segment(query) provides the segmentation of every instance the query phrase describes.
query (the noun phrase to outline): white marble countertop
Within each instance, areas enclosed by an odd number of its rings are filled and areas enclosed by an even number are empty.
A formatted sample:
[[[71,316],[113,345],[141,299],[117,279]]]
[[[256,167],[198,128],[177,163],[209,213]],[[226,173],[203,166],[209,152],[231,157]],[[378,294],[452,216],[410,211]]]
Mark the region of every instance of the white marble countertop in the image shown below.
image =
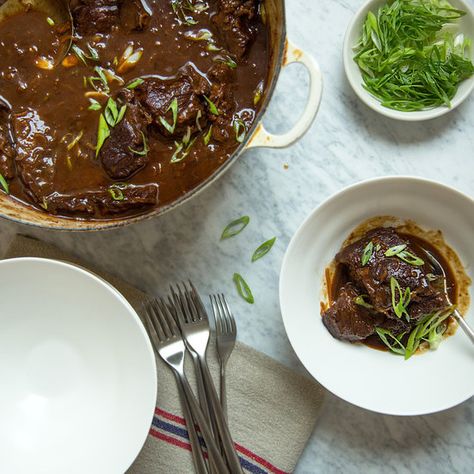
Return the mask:
[[[278,277],[284,251],[293,233],[308,213],[329,195],[358,180],[383,175],[410,174],[436,179],[474,196],[474,132],[472,118],[474,114],[474,96],[457,110],[435,121],[417,124],[398,123],[377,115],[358,101],[345,79],[341,55],[343,38],[346,26],[362,0],[286,0],[288,32],[291,39],[316,57],[324,73],[325,89],[321,110],[310,133],[296,145],[284,151],[260,150],[245,153],[224,177],[189,203],[165,216],[124,229],[103,233],[79,234],[59,233],[28,228],[5,221],[0,221],[0,251],[4,250],[14,233],[29,234],[57,244],[151,292],[165,291],[168,282],[190,277],[206,292],[220,290],[228,294],[238,318],[239,339],[298,370],[303,370],[291,348],[284,331],[278,304]],[[415,472],[438,473],[469,473],[474,471],[474,399],[441,414],[411,418],[380,416],[352,406],[328,394],[325,408],[296,472],[300,474],[320,472],[328,473],[391,472],[399,474]],[[295,81],[306,81],[304,70],[292,66],[282,77],[265,122],[272,131],[284,130],[297,114],[305,99],[305,87],[294,87]],[[220,232],[229,221],[243,214],[251,215],[251,226],[238,238],[219,243]],[[236,296],[231,277],[237,271],[244,275],[252,288],[256,299],[255,306],[250,306]],[[258,244],[273,236],[278,236],[277,244],[270,254],[255,264],[249,264],[249,255]]]

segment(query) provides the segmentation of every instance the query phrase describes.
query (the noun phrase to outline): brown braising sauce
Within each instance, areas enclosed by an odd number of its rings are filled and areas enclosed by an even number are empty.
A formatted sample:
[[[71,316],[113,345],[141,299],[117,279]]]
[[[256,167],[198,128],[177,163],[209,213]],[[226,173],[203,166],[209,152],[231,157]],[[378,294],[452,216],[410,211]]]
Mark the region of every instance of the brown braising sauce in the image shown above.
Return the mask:
[[[11,195],[48,212],[75,218],[112,218],[145,212],[151,208],[171,203],[200,184],[227,160],[245,138],[259,109],[268,74],[269,62],[268,33],[260,1],[248,2],[238,10],[229,0],[213,0],[197,2],[203,7],[194,11],[174,9],[171,0],[147,0],[152,15],[143,13],[141,0],[72,0],[76,31],[74,43],[86,55],[85,62],[72,51],[64,63],[50,69],[38,66],[38,58],[55,59],[59,46],[57,31],[48,22],[45,14],[32,11],[12,17],[0,24],[0,95],[11,107],[9,136],[16,140],[10,155],[3,149],[0,123],[0,171],[8,183]],[[115,99],[118,106],[128,105],[123,121],[124,130],[111,135],[107,140],[117,140],[119,150],[104,147],[98,157],[96,151],[100,115],[104,114],[108,97]],[[130,47],[142,56],[133,67],[119,72],[118,65],[124,52]],[[178,98],[178,123],[172,135],[159,126],[161,118],[173,126],[172,98]],[[108,91],[97,78],[91,85],[89,78],[99,76],[97,69],[114,73],[118,78],[108,77]],[[100,5],[113,6],[115,15],[110,26],[101,16]],[[191,143],[184,158],[172,163],[172,158],[181,143]],[[118,154],[112,157],[115,175],[104,170],[105,152]],[[124,94],[125,87],[139,77],[146,83]],[[175,87],[176,92],[166,92],[167,84],[184,77],[187,81]],[[144,164],[120,170],[123,162],[135,158]],[[138,13],[147,19],[138,26],[134,23]],[[90,110],[92,99],[99,103],[101,110]],[[0,108],[0,122],[6,120],[7,113]],[[157,81],[145,89],[150,78]],[[98,58],[94,59],[89,46],[97,53]],[[138,118],[130,116],[136,108]],[[13,160],[9,169],[7,161]]]

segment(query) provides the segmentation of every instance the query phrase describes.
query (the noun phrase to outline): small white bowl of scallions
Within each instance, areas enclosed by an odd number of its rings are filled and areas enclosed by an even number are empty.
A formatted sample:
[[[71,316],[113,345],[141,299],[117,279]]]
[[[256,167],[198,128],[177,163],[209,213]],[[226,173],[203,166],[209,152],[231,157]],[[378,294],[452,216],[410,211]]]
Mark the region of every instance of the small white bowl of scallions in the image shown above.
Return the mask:
[[[435,118],[445,114],[457,107],[467,98],[474,88],[474,43],[474,13],[470,5],[462,0],[401,0],[368,0],[355,15],[346,33],[343,52],[344,66],[348,80],[358,97],[372,109],[390,118],[407,121],[421,121]]]

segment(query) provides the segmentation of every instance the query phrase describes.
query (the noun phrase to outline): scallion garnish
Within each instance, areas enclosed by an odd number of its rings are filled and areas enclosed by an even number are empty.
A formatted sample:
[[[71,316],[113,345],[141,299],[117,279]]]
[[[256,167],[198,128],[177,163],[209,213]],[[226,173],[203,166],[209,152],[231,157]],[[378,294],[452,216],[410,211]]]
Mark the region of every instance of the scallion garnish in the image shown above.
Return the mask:
[[[219,112],[216,106],[208,97],[204,95],[204,98],[208,104],[210,112],[214,115],[219,115]]]
[[[48,25],[53,26],[55,25],[55,21],[50,17],[47,17],[46,20],[48,24]]]
[[[390,257],[395,256],[399,258],[409,264],[415,266],[422,266],[425,262],[420,258],[416,256],[410,252],[406,250],[407,246],[406,244],[402,244],[390,248],[385,252],[385,256]]]
[[[247,131],[247,127],[245,122],[239,117],[235,117],[233,121],[233,126],[235,134],[236,141],[239,143],[243,143],[244,142]]]
[[[125,198],[124,194],[120,186],[118,185],[113,185],[109,186],[108,191],[114,201],[123,201]]]
[[[407,244],[402,244],[390,248],[386,251],[384,255],[387,257],[395,256],[404,250],[407,246]]]
[[[455,308],[451,307],[424,316],[411,331],[406,342],[406,346],[401,342],[406,333],[405,332],[397,336],[393,335],[390,331],[382,328],[376,328],[376,332],[387,347],[394,353],[404,356],[406,360],[416,353],[421,344],[425,342],[429,344],[430,349],[436,350],[446,330],[447,325],[446,321],[452,313]]]
[[[171,5],[177,19],[180,24],[184,23],[190,25],[194,25],[198,23],[192,16],[185,12],[198,13],[204,11],[210,7],[206,3],[202,2],[194,3],[190,0],[171,0]]]
[[[408,251],[405,250],[397,254],[397,257],[409,264],[415,266],[423,266],[425,262],[424,261],[424,260],[420,258]]]
[[[253,254],[252,259],[251,258],[252,263],[265,256],[272,248],[276,240],[276,237],[273,238],[269,240],[268,240],[258,247]]]
[[[181,142],[175,142],[175,146],[176,148],[170,162],[172,163],[176,163],[180,162],[186,158],[190,151],[197,137],[191,138],[191,127],[188,126],[186,133],[183,137]]]
[[[209,128],[209,129],[205,135],[203,137],[203,143],[207,146],[209,144],[212,134],[212,124]]]
[[[97,76],[92,76],[88,78],[88,81],[91,86],[97,91],[104,92],[108,94],[110,91],[110,89],[107,78],[102,67],[98,66],[97,65],[94,69],[94,70],[97,74]],[[96,82],[100,84],[101,86],[100,88],[96,83]]]
[[[171,110],[172,112],[172,118],[173,120],[172,124],[169,124],[164,117],[159,117],[160,122],[167,131],[171,134],[173,134],[175,130],[177,122],[178,112],[178,102],[177,98],[174,98],[170,104],[166,111],[167,112]]]
[[[96,100],[92,98],[89,98],[90,104],[88,108],[89,110],[96,111],[101,110],[102,107],[100,103]]]
[[[406,355],[406,349],[404,345],[401,341],[403,337],[406,333],[403,333],[397,336],[393,335],[391,331],[381,328],[375,328],[376,332],[380,338],[389,349],[393,352],[400,355]]]
[[[86,65],[88,65],[84,51],[79,47],[77,45],[73,44],[71,47],[72,50],[77,57]]]
[[[138,78],[136,79],[126,86],[127,89],[132,90],[139,86],[139,85],[143,84],[144,80],[140,78]]]
[[[446,26],[452,24],[465,15],[464,11],[452,7],[447,1],[431,0],[397,0],[389,2],[375,13],[369,12],[363,27],[362,36],[355,48],[356,54],[354,58],[361,71],[365,88],[385,106],[400,111],[416,111],[445,105],[449,107],[460,83],[474,74],[474,66],[468,56],[470,41],[461,35],[454,35]]]
[[[365,298],[369,296],[367,295],[363,295],[365,294],[357,296],[354,300],[355,304],[356,304],[363,307],[367,309],[373,309],[373,305],[365,301]]]
[[[134,154],[141,156],[145,156],[148,154],[149,150],[149,149],[146,137],[142,131],[141,133],[142,137],[143,149],[141,150],[136,150],[132,149],[129,145],[129,150]]]
[[[403,291],[399,283],[393,275],[390,279],[390,283],[392,304],[393,309],[397,317],[401,319],[404,315],[408,322],[410,318],[407,308],[410,303],[411,299],[411,291],[409,287],[408,287]]]
[[[223,231],[221,235],[221,240],[231,238],[241,233],[250,222],[250,217],[246,215],[234,220],[227,225]]]
[[[229,56],[224,56],[218,55],[214,57],[213,60],[217,62],[220,62],[227,65],[228,67],[232,69],[236,69],[237,67],[237,63]]]
[[[115,127],[123,118],[125,114],[127,106],[125,105],[121,106],[120,111],[115,100],[110,97],[107,102],[106,107],[104,111],[104,115],[107,122],[110,127]]]
[[[361,265],[364,266],[367,264],[372,256],[374,248],[374,244],[371,240],[365,247],[362,254],[361,259]]]
[[[234,273],[233,280],[236,286],[237,290],[239,294],[244,300],[250,304],[254,304],[254,298],[250,288],[246,282],[240,274],[236,273]]]
[[[110,135],[110,130],[106,120],[103,114],[101,113],[99,118],[98,135],[96,149],[96,157],[98,157],[100,150],[102,147],[105,141]]]
[[[259,103],[263,95],[264,87],[264,81],[261,81],[257,86],[257,87],[254,93],[253,102],[255,106]]]
[[[0,184],[3,189],[4,190],[6,194],[10,194],[9,187],[8,183],[3,175],[0,172]]]

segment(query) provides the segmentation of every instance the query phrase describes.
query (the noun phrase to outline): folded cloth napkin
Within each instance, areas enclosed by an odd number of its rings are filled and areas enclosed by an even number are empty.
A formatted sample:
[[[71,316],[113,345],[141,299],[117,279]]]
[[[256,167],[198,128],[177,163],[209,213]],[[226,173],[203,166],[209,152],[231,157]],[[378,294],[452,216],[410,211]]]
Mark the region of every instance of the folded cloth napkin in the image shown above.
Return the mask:
[[[227,369],[227,389],[230,430],[233,436],[242,465],[246,472],[261,474],[268,473],[283,474],[292,472],[312,432],[323,401],[323,390],[319,385],[303,376],[295,373],[268,357],[241,343],[237,343],[229,361]],[[188,435],[182,413],[175,381],[171,372],[158,357],[157,360],[158,393],[155,414],[146,443],[136,460],[126,473],[131,474],[188,474],[193,472],[193,468]],[[16,236],[3,258],[29,256],[63,260],[88,268],[105,278],[125,296],[139,313],[145,294],[116,278],[98,270],[46,243],[23,236]],[[211,347],[208,356],[211,372],[218,373],[215,349]],[[190,363],[186,368],[191,380],[193,372]]]

